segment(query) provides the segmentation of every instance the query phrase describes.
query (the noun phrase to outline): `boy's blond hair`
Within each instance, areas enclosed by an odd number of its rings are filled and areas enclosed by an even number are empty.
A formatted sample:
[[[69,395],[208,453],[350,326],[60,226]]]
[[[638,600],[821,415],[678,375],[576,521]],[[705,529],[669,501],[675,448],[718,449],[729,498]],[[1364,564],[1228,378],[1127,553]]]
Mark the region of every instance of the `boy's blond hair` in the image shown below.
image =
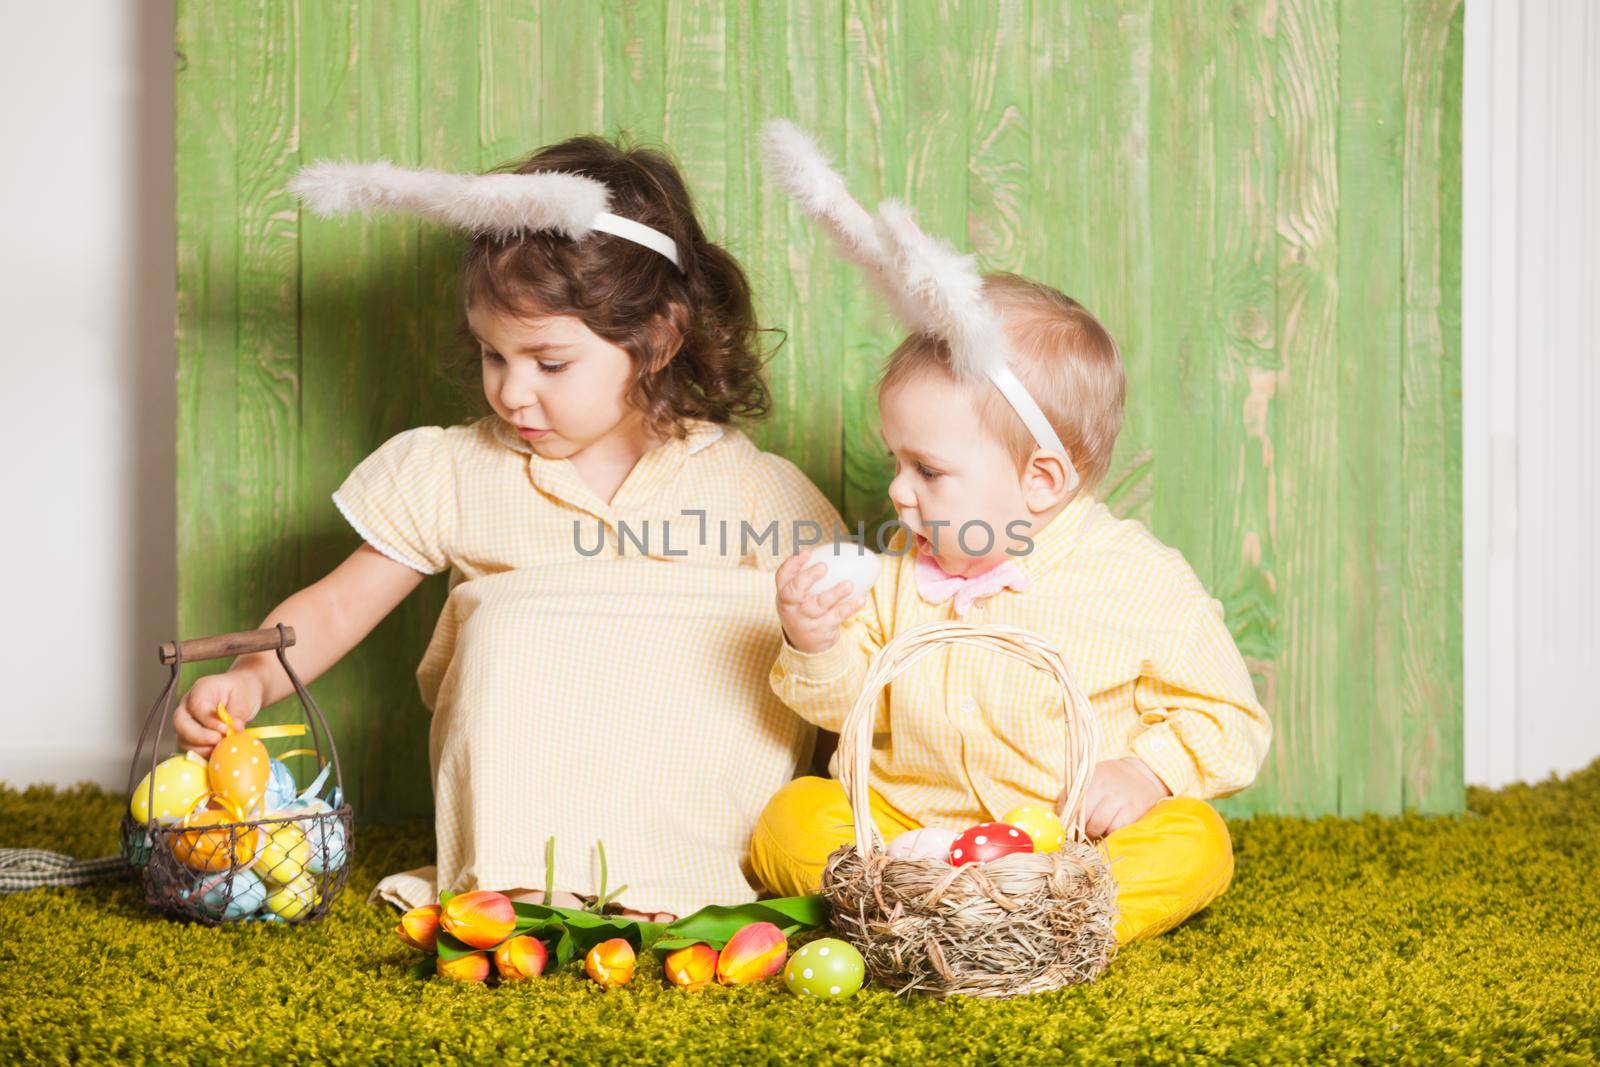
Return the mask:
[[[1123,418],[1126,385],[1120,354],[1110,333],[1085,307],[1053,288],[1011,273],[996,273],[983,276],[983,293],[999,311],[1014,353],[1010,364],[1066,446],[1081,479],[1080,493],[1093,488],[1106,474]],[[1007,448],[1020,472],[1039,444],[996,388],[983,382],[977,408],[983,426]],[[894,350],[878,386],[879,395],[933,368],[949,373],[949,351],[944,341],[925,334],[912,334]]]

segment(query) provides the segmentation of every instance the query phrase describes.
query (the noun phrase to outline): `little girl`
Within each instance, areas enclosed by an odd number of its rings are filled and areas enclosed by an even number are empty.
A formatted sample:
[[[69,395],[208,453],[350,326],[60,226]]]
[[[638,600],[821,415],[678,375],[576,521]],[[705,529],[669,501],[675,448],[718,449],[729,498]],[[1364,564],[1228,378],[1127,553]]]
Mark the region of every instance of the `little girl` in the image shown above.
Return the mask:
[[[629,885],[618,902],[632,913],[669,917],[708,903],[753,900],[744,850],[761,802],[809,759],[812,730],[771,697],[764,674],[781,640],[762,577],[796,546],[839,524],[834,508],[790,462],[758,450],[732,423],[767,413],[749,285],[735,260],[705,237],[680,174],[664,155],[583,136],[544,148],[510,170],[482,177],[406,171],[387,164],[311,166],[293,189],[320,211],[407,210],[473,232],[461,269],[466,325],[480,350],[483,394],[491,413],[463,426],[415,428],[396,435],[354,469],[332,500],[365,542],[326,577],[289,597],[262,621],[296,628],[295,667],[308,682],[328,670],[428,575],[450,570],[450,596],[417,674],[432,719],[430,746],[437,829],[437,866],[384,879],[376,894],[408,908],[436,901],[438,890],[497,889],[540,900],[550,837],[561,905],[600,891],[595,845],[604,843],[610,886]],[[290,692],[270,654],[254,654],[195,684],[174,716],[181,742],[203,752],[219,740],[218,704],[243,722]]]
[[[1104,840],[1119,893],[1118,943],[1159,934],[1221,895],[1234,872],[1228,831],[1207,800],[1249,786],[1265,755],[1272,731],[1223,616],[1179,552],[1161,544],[1138,522],[1117,519],[1090,492],[1107,468],[1123,415],[1124,375],[1111,335],[1080,305],[1049,287],[1010,274],[979,277],[969,262],[923,235],[898,204],[869,219],[799,130],[779,125],[768,134],[768,153],[781,181],[917,328],[892,355],[878,390],[882,436],[896,463],[888,493],[901,528],[875,586],[858,598],[847,583],[812,589],[826,569],[798,553],[777,572],[777,606],[787,638],[771,670],[771,685],[787,704],[817,726],[837,731],[860,694],[874,652],[910,628],[957,618],[1030,630],[1058,647],[1093,707],[1100,754],[1080,811],[1087,836]],[[1024,664],[965,645],[944,647],[895,677],[879,699],[871,760],[871,811],[885,840],[924,825],[960,830],[1025,804],[1055,806],[1066,782],[1064,711],[1052,679]],[[779,790],[760,819],[751,851],[756,874],[771,891],[815,892],[828,854],[854,837],[852,811],[837,781],[803,777]]]

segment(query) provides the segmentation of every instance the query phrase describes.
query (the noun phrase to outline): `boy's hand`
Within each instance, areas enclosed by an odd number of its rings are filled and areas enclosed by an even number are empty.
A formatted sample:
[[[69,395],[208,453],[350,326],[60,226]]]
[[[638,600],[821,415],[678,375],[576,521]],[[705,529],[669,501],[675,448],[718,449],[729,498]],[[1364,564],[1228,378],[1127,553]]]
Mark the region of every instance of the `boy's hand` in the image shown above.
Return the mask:
[[[199,678],[173,714],[173,723],[182,747],[208,757],[213,746],[223,737],[224,727],[215,712],[219,704],[224,705],[235,726],[242,727],[259,714],[263,697],[261,683],[256,674],[246,671],[231,672]]]
[[[1099,839],[1142,817],[1159,801],[1170,795],[1170,791],[1149,767],[1135,756],[1097,763],[1085,793],[1085,831],[1091,839]]]
[[[825,563],[807,564],[808,550],[790,557],[776,572],[777,610],[788,643],[799,651],[807,654],[825,651],[837,642],[842,622],[865,604],[864,598],[852,596],[853,586],[847,581],[841,581],[814,596],[807,595],[811,586],[828,571]]]

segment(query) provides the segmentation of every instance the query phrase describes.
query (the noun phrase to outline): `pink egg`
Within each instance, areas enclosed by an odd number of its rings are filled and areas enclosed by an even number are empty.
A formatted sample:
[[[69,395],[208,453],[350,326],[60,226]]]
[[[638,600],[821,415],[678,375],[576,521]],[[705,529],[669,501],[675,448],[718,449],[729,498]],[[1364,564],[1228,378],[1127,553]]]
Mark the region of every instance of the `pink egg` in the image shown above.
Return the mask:
[[[948,862],[949,852],[958,835],[957,831],[935,827],[922,827],[898,835],[887,847],[888,855],[893,858],[935,859]]]

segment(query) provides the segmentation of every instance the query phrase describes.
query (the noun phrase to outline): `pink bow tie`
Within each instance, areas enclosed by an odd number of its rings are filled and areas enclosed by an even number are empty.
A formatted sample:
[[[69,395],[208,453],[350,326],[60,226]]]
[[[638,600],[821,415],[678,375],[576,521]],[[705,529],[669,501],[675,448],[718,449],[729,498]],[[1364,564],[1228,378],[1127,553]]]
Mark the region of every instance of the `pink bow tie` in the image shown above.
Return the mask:
[[[1029,580],[1027,574],[1014,561],[1009,560],[979,575],[970,578],[947,574],[930,553],[919,553],[915,573],[919,593],[928,602],[937,604],[952,599],[957,617],[964,617],[973,603],[1009,587],[1020,592],[1026,590]]]

